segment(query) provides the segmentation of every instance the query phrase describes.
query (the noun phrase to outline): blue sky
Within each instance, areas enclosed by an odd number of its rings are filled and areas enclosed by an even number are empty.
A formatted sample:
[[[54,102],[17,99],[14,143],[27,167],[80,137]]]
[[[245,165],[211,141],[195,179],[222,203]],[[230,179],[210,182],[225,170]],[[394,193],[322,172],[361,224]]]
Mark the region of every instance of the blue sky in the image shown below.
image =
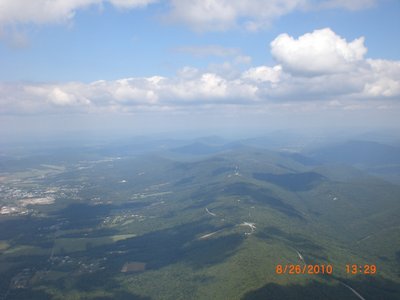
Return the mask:
[[[150,128],[156,131],[167,127],[172,130],[187,126],[197,128],[230,127],[240,119],[251,128],[305,127],[353,126],[364,127],[398,127],[400,85],[400,2],[395,0],[357,0],[353,1],[333,0],[251,0],[247,1],[207,0],[203,1],[163,0],[39,0],[27,2],[22,0],[0,0],[0,124],[3,132],[32,130],[32,121],[43,124],[36,131],[61,128],[77,129],[88,126],[92,129],[103,129],[105,117],[111,128],[144,130]]]

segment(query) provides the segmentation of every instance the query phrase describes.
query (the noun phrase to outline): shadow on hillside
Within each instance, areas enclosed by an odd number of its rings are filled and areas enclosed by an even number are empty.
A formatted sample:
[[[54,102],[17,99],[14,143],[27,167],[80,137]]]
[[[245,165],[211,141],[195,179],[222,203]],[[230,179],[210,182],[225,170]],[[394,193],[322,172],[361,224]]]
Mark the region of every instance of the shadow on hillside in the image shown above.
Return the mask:
[[[277,227],[273,226],[270,226],[258,231],[257,236],[263,239],[278,239],[290,242],[292,244],[300,247],[304,249],[306,249],[318,251],[322,251],[325,249],[324,248],[314,243],[314,242],[307,238],[298,234],[291,234],[283,231]]]
[[[301,252],[305,258],[307,263],[314,263],[316,259],[319,261],[328,261],[328,257],[324,253],[325,249],[311,240],[306,237],[299,234],[291,234],[283,231],[277,227],[273,226],[270,226],[265,228],[257,230],[256,236],[262,239],[267,240],[279,240],[283,242],[287,245]]]
[[[224,195],[235,196],[249,197],[252,201],[270,206],[270,207],[279,211],[289,217],[294,217],[302,220],[304,219],[300,213],[294,207],[278,198],[271,195],[271,192],[267,189],[261,188],[256,185],[244,182],[238,182],[229,185],[225,187],[224,191]]]
[[[108,255],[108,269],[114,269],[114,271],[119,272],[123,264],[130,261],[146,262],[148,269],[158,269],[180,261],[186,262],[194,268],[201,268],[211,264],[221,263],[235,253],[235,250],[239,247],[243,240],[243,236],[237,234],[233,234],[216,238],[201,240],[196,239],[201,235],[219,230],[222,227],[216,227],[201,221],[196,221],[171,228],[155,231],[136,237],[117,242],[113,245],[107,245],[99,247],[93,247],[90,252],[91,256],[96,256],[100,257]],[[108,253],[114,253],[116,252],[121,254],[109,256]]]
[[[317,173],[313,172],[306,172],[302,173],[291,173],[283,174],[261,173],[254,173],[253,176],[255,179],[272,183],[290,191],[306,191],[311,189],[317,185],[322,182],[325,177]]]
[[[242,299],[245,300],[256,300],[260,299],[277,300],[285,299],[286,300],[319,299],[323,300],[352,299],[356,300],[359,299],[350,289],[332,278],[326,283],[314,281],[306,285],[290,284],[285,286],[272,283],[267,284],[261,288],[247,293],[245,295]],[[371,300],[393,300],[400,299],[400,285],[393,281],[385,279],[372,277],[364,277],[362,281],[354,280],[343,280],[346,284],[350,286],[366,299]]]
[[[51,214],[52,217],[56,217],[58,220],[62,220],[67,221],[62,228],[63,230],[72,229],[91,228],[95,227],[104,220],[105,217],[109,216],[112,210],[119,209],[140,209],[150,205],[149,203],[148,203],[138,201],[134,202],[129,202],[121,204],[100,204],[94,205],[83,203],[71,203],[66,207],[62,209]]]

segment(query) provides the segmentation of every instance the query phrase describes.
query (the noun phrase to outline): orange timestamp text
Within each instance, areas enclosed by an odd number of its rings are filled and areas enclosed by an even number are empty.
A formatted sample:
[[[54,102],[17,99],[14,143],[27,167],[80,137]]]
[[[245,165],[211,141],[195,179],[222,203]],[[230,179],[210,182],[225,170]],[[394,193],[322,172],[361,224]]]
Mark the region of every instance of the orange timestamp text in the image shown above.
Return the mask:
[[[315,275],[322,274],[326,274],[331,275],[333,272],[333,266],[330,264],[307,264],[303,265],[295,264],[277,264],[275,270],[276,274],[289,274],[293,275],[306,274]]]
[[[346,268],[345,269],[347,274],[358,275],[358,274],[371,275],[375,275],[377,272],[377,266],[374,264],[346,264]]]

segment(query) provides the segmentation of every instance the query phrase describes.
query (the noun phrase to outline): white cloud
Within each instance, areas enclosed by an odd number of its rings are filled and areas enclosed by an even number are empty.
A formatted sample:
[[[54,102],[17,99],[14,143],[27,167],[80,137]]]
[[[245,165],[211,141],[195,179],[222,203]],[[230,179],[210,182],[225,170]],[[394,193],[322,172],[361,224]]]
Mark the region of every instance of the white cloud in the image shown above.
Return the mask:
[[[190,1],[184,0],[171,0],[172,9],[169,15],[169,19],[175,22],[182,22],[199,31],[216,30],[225,30],[239,25],[244,27],[249,30],[256,30],[267,25],[273,20],[292,11],[297,8],[301,7],[305,2],[305,0],[271,0],[267,1],[261,0],[250,0],[246,1],[236,0],[194,0]]]
[[[61,23],[72,19],[78,10],[94,5],[100,5],[107,2],[118,8],[132,8],[145,6],[158,0],[33,0],[0,0],[0,24],[5,24],[34,23],[38,24],[53,23]]]
[[[378,97],[393,98],[399,97],[400,93],[400,61],[393,61],[377,59],[367,59],[365,62],[367,66],[356,74],[357,79],[364,83],[364,88],[361,96],[370,98],[370,97],[374,98]]]
[[[152,3],[158,2],[158,0],[108,0],[110,3],[116,7],[121,8],[129,8],[144,7]]]
[[[176,76],[168,77],[161,76],[126,78],[110,81],[101,80],[90,83],[73,82],[54,84],[46,84],[0,83],[0,114],[19,113],[24,114],[73,111],[88,112],[127,112],[139,109],[170,111],[195,107],[240,105],[242,107],[271,107],[271,104],[306,103],[308,107],[326,107],[323,109],[365,109],[367,103],[374,103],[375,107],[386,107],[386,103],[400,100],[400,61],[364,59],[365,48],[362,42],[347,42],[330,30],[326,29],[304,35],[297,40],[284,35],[277,38],[272,44],[284,37],[284,43],[298,61],[278,51],[280,64],[273,66],[256,66],[243,71],[226,72],[235,65],[221,66],[222,70],[212,70],[204,71],[191,67],[182,68]],[[273,50],[281,50],[280,46],[272,45]]]
[[[196,0],[192,1],[178,0],[171,0],[172,10],[170,17],[171,20],[185,23],[198,30],[224,30],[234,25],[237,14],[236,10],[227,1],[205,0]]]
[[[208,103],[237,103],[242,101],[247,98],[251,99],[255,97],[255,92],[256,88],[237,79],[232,80],[224,78],[217,74],[208,72],[204,73],[197,71],[196,74],[192,73],[190,77],[179,77],[163,81],[158,90],[165,102],[169,102],[175,105],[182,105],[191,104],[200,105]]]
[[[255,31],[269,26],[276,19],[297,10],[305,11],[338,8],[350,10],[356,10],[368,8],[377,2],[377,0],[353,0],[355,1],[342,0],[245,0],[170,0],[172,9],[169,13],[168,19],[174,22],[178,22],[186,24],[198,31],[218,31],[225,30],[236,27],[242,27],[250,31]]]
[[[280,65],[278,65],[271,68],[272,67],[263,66],[252,68],[248,70],[243,73],[243,78],[253,80],[259,82],[267,82],[276,83],[280,81],[280,78],[282,69]]]
[[[383,78],[371,83],[367,83],[364,90],[365,94],[376,97],[381,95],[386,97],[397,96],[400,94],[400,82],[389,78]]]
[[[81,83],[69,83],[65,84],[40,84],[34,85],[30,84],[22,87],[25,97],[22,98],[28,99],[31,95],[33,100],[37,100],[47,104],[53,105],[57,107],[86,106],[90,104],[89,98],[85,97],[85,93],[81,93],[82,89],[85,85]]]
[[[378,74],[383,74],[387,77],[391,77],[398,78],[400,77],[400,62],[398,61],[394,61],[379,59],[367,59],[366,61],[369,66],[370,66],[373,73]]]
[[[285,33],[280,35],[270,43],[271,53],[278,63],[282,64],[283,68],[287,71],[299,74],[310,75],[315,75],[342,72],[347,72],[353,69],[356,64],[362,61],[367,49],[364,45],[364,38],[362,37],[349,42],[337,35],[330,28],[325,28],[305,34],[296,39]]]
[[[143,79],[128,78],[114,81],[108,88],[110,95],[117,101],[121,103],[129,105],[133,105],[144,102],[151,104],[157,102],[158,98],[154,90],[158,82],[151,78],[143,80]]]
[[[38,84],[0,84],[0,113],[30,113],[56,111],[82,111],[91,112],[101,110],[118,111],[126,111],[130,106],[133,110],[139,107],[171,108],[189,105],[200,105],[212,103],[239,103],[245,99],[254,99],[256,88],[238,79],[229,80],[214,73],[204,73],[191,68],[184,68],[177,77],[171,78],[156,76],[144,78],[127,78],[111,81],[100,80],[88,84],[82,83]]]
[[[377,0],[271,0],[196,0],[168,0],[169,11],[164,12],[164,17],[173,22],[183,23],[198,31],[212,31],[225,30],[237,27],[241,27],[251,31],[255,31],[267,27],[276,19],[297,10],[316,10],[338,8],[350,10],[355,10],[367,8],[375,4]],[[153,3],[159,2],[159,0],[0,0],[0,25],[13,24],[30,24],[62,23],[73,19],[77,11],[92,6],[100,6],[104,3],[108,3],[119,9],[129,9],[146,6]]]
[[[74,96],[72,95],[70,95],[65,92],[58,87],[56,87],[52,89],[49,94],[48,97],[54,104],[62,106],[66,106],[77,102]]]

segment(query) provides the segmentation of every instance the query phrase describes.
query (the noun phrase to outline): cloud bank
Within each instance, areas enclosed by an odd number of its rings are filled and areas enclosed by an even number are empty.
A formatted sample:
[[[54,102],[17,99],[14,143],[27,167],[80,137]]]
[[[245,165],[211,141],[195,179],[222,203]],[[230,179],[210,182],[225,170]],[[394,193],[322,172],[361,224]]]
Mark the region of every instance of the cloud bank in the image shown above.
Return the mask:
[[[89,83],[76,82],[58,83],[0,83],[0,114],[28,114],[68,112],[129,112],[141,110],[170,110],[191,109],[195,107],[222,107],[226,106],[259,107],[275,104],[287,105],[293,103],[323,103],[329,107],[339,107],[356,109],[361,108],[370,103],[380,107],[390,107],[389,103],[394,103],[400,98],[400,61],[394,61],[365,58],[366,50],[363,37],[348,42],[327,27],[295,38],[285,34],[280,35],[271,42],[271,51],[276,60],[277,65],[267,66],[256,66],[243,71],[238,71],[236,76],[224,76],[224,72],[214,72],[187,67],[179,71],[177,75],[169,78],[160,76],[121,79],[112,81],[101,80]]]

